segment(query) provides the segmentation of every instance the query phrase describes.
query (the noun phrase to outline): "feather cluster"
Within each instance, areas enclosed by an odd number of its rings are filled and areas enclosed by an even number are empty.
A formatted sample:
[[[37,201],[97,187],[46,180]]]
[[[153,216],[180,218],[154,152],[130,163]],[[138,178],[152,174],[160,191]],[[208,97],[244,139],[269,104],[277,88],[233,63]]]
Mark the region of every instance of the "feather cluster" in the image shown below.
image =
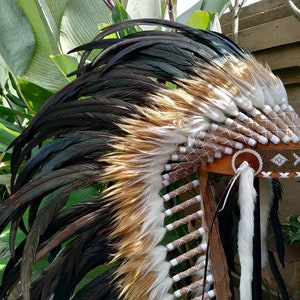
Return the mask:
[[[287,105],[287,96],[281,81],[231,41],[217,33],[193,29],[177,23],[160,20],[135,20],[110,26],[99,34],[91,43],[79,47],[73,51],[85,51],[77,72],[78,78],[49,99],[40,110],[26,130],[13,142],[12,179],[13,195],[0,206],[0,231],[11,222],[11,243],[12,257],[6,268],[0,288],[0,298],[7,297],[20,280],[22,299],[67,299],[76,294],[73,299],[173,299],[184,297],[192,299],[213,298],[216,294],[213,283],[213,273],[203,257],[207,247],[207,225],[202,210],[197,171],[200,166],[245,147],[253,147],[258,143],[298,142],[299,129],[293,120],[287,127],[278,122],[266,129],[275,113],[273,107],[279,107],[278,111],[296,117]],[[68,201],[73,192],[91,186],[98,190],[99,194],[70,205]],[[88,272],[104,264],[108,270],[101,272],[94,280],[78,291],[76,287]],[[50,253],[53,258],[44,272],[33,278],[31,269],[39,260]],[[139,25],[159,25],[175,31],[140,31]],[[15,248],[15,238],[18,226],[26,232],[26,239]],[[87,60],[92,49],[99,52],[91,62]],[[129,28],[133,33],[123,37],[124,30]],[[203,279],[203,269],[208,267],[207,278]],[[23,220],[23,215],[28,210],[29,220]],[[115,33],[115,38],[105,39]]]

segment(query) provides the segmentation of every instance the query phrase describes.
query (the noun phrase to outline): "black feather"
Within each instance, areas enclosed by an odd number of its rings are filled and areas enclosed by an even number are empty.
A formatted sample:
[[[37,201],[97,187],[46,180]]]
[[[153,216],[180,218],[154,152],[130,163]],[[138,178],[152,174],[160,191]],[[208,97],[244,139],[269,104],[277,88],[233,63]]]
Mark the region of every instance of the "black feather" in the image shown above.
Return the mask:
[[[100,223],[91,228],[88,228],[79,236],[74,240],[62,251],[59,254],[44,273],[33,282],[31,290],[31,297],[34,299],[48,299],[53,292],[53,299],[69,299],[73,292],[76,286],[81,280],[83,276],[93,269],[108,262],[112,251],[107,244],[104,229],[99,232],[99,228],[103,227],[104,224]]]
[[[139,108],[154,105],[150,97],[162,88],[168,89],[163,83],[169,81],[178,86],[180,79],[188,79],[195,74],[195,66],[212,64],[229,56],[243,58],[247,55],[240,48],[225,37],[217,33],[197,30],[178,23],[161,20],[147,19],[126,22],[113,25],[102,31],[91,43],[78,47],[74,51],[85,50],[77,71],[79,77],[48,99],[21,135],[11,144],[13,148],[11,166],[13,195],[0,206],[0,233],[11,222],[11,248],[15,247],[15,237],[19,225],[28,236],[14,249],[14,256],[7,265],[0,288],[0,297],[5,298],[21,278],[24,296],[30,291],[32,299],[69,299],[75,294],[74,299],[117,299],[119,296],[112,280],[116,267],[107,265],[115,251],[107,239],[113,222],[111,214],[106,205],[108,201],[102,188],[111,184],[103,181],[102,177],[106,164],[104,159],[106,154],[115,151],[112,145],[114,138],[125,134],[120,125],[124,117],[137,118],[142,116]],[[90,186],[97,187],[101,195],[84,199],[79,203],[70,203],[72,192]],[[78,285],[88,272],[104,265],[114,268],[103,273],[77,292]],[[49,255],[53,255],[47,268],[33,280],[31,270],[39,258]],[[157,25],[176,30],[176,32],[139,31],[138,25]],[[121,32],[123,29],[136,27],[137,32],[126,37],[114,39],[105,39],[109,34]],[[96,57],[90,62],[86,61],[92,50],[98,51]],[[28,210],[29,218],[24,220]],[[62,247],[58,254],[54,252]]]
[[[278,257],[280,262],[283,267],[285,267],[284,258],[285,251],[284,242],[281,225],[278,215],[278,208],[279,204],[282,199],[282,187],[280,182],[276,179],[272,179],[273,199],[273,200],[270,212],[270,220],[274,235],[275,235],[276,247]]]
[[[106,271],[102,274],[93,279],[93,280],[81,289],[78,291],[72,299],[75,300],[100,300],[104,299],[115,300],[119,299],[122,300],[123,297],[120,297],[117,291],[117,290],[112,283],[113,281],[113,276],[116,271],[116,267],[113,268]]]

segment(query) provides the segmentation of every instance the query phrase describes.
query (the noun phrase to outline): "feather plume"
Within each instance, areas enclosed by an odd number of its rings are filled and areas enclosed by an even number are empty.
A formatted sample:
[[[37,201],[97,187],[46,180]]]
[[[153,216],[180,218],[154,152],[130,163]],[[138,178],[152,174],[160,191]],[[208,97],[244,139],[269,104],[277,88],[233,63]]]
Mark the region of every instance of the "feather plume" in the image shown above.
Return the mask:
[[[268,221],[268,217],[270,214],[271,207],[272,203],[272,193],[271,180],[269,179],[262,179],[264,180],[260,180],[260,189],[259,187],[260,195],[260,217],[261,239],[261,251],[262,267],[265,268],[267,264],[268,260],[267,238]]]
[[[207,225],[199,187],[198,168],[245,147],[253,147],[257,144],[297,142],[294,136],[298,135],[299,127],[293,125],[298,118],[287,106],[286,93],[280,80],[226,37],[214,32],[197,30],[178,23],[163,20],[146,19],[114,24],[105,29],[90,43],[77,47],[74,51],[85,51],[76,73],[78,78],[48,99],[25,130],[12,144],[12,196],[0,206],[0,232],[11,222],[11,239],[12,257],[6,268],[0,288],[0,296],[6,298],[21,281],[21,292],[23,299],[130,299],[174,299],[181,297],[200,299],[201,295],[210,298],[221,295],[229,299],[230,291],[220,292],[217,279],[214,287],[214,277],[217,268],[209,268],[209,262],[202,259],[207,249]],[[247,299],[251,277],[251,260],[245,259],[252,255],[248,242],[252,239],[251,224],[245,223],[250,220],[255,198],[255,191],[251,185],[253,173],[249,166],[240,174],[240,201],[241,215],[239,244],[242,268],[242,280],[241,287],[243,299]],[[98,194],[76,203],[72,202],[72,192],[93,186]],[[82,289],[77,289],[79,283],[89,271],[104,266],[108,268]],[[48,267],[33,279],[32,269],[38,260],[50,254]],[[285,126],[274,117],[273,105],[278,106],[291,122]],[[139,31],[138,25],[159,25],[174,31]],[[125,37],[106,39],[110,34],[119,32],[130,27],[132,33]],[[15,247],[15,237],[19,226],[26,234],[25,240]],[[93,60],[87,61],[92,50],[98,51]],[[29,210],[29,217],[24,219]]]
[[[256,193],[255,189],[253,185],[254,173],[253,169],[246,164],[242,164],[240,168],[241,175],[240,176],[239,197],[239,201],[241,216],[239,223],[239,232],[238,241],[239,255],[241,266],[240,294],[241,299],[247,299],[252,300],[252,295],[251,284],[252,280],[253,260],[252,256],[253,246],[252,242],[254,234],[254,222],[253,218],[255,201],[256,201]]]
[[[281,226],[278,215],[279,205],[279,203],[282,199],[282,187],[279,181],[275,179],[272,179],[272,183],[273,199],[271,208],[270,213],[270,220],[273,231],[275,236],[276,246],[278,257],[280,262],[283,267],[285,267],[284,259],[284,255],[285,251],[283,238]]]

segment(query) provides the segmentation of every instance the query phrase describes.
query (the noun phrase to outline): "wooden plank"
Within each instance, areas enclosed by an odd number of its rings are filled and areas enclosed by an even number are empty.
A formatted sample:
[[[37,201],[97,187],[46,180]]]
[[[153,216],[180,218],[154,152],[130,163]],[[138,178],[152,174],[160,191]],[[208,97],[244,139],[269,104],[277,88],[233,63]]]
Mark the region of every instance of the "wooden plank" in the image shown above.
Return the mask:
[[[289,97],[289,103],[294,109],[299,116],[300,116],[300,101],[294,101],[296,100],[292,101]]]
[[[246,50],[250,52],[260,50],[292,43],[300,41],[300,22],[293,16],[288,17],[270,22],[246,29],[239,32],[239,45]],[[228,35],[229,39],[232,35]]]
[[[298,113],[300,116],[300,84],[295,84],[291,85],[287,85],[286,88],[288,96],[289,101]],[[297,111],[296,109],[297,107]]]
[[[275,7],[271,7],[266,10],[262,10],[252,14],[249,12],[242,17],[242,13],[241,15],[239,21],[239,30],[243,30],[252,27],[276,20],[290,16],[291,16],[291,12],[287,6],[282,2]],[[221,22],[222,33],[226,35],[231,34],[232,28],[231,13],[228,13],[229,18],[226,16],[225,22],[222,15]],[[242,8],[242,12],[245,10]]]
[[[279,7],[279,8],[284,6],[283,1],[281,0],[265,0],[250,5],[248,6],[243,6],[240,13],[240,19],[242,19],[250,15],[260,14],[261,13],[267,11],[271,9],[275,9]],[[231,14],[230,12],[223,15],[222,16],[220,21],[223,24],[231,23],[232,22],[231,18]]]
[[[289,99],[300,114],[300,22],[295,18],[282,0],[264,0],[257,3],[242,8],[240,15],[239,31],[239,45],[246,50],[250,52],[255,56],[257,60],[264,64],[268,64],[275,74],[281,78],[285,85]],[[227,13],[221,17],[221,24],[223,32],[230,38],[231,28],[231,13]],[[300,0],[292,0],[299,8]]]
[[[283,0],[263,0],[265,1],[260,1],[247,6],[243,6],[241,11],[240,16],[241,19],[250,15],[259,14],[262,12],[267,12],[272,9],[281,9],[286,6]],[[300,2],[299,0],[295,0],[294,2],[295,4],[299,4]]]
[[[252,53],[256,58],[259,61],[264,64],[268,64],[272,70],[276,70],[284,68],[288,68],[300,65],[300,43],[296,43],[294,44],[281,46],[279,47],[273,48]]]
[[[290,68],[288,68],[275,71],[274,70],[274,74],[280,78],[285,85],[294,84],[300,84],[300,66],[296,67]]]

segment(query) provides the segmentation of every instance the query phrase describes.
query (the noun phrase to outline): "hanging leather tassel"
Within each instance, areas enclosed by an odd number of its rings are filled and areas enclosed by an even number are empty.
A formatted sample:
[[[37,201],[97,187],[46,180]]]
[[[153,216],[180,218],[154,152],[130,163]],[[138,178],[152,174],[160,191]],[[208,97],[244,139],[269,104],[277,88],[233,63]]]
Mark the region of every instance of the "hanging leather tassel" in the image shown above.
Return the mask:
[[[218,228],[218,221],[215,217],[216,212],[216,208],[214,204],[214,199],[211,190],[209,182],[209,174],[199,168],[198,173],[200,181],[200,190],[203,198],[202,204],[206,222],[211,227],[211,231],[209,237],[209,259],[211,263],[212,273],[214,278],[215,290],[217,299],[222,299],[227,300],[231,299],[230,281],[229,277],[227,264],[225,254],[221,243],[220,236]],[[204,298],[202,294],[203,300]]]

